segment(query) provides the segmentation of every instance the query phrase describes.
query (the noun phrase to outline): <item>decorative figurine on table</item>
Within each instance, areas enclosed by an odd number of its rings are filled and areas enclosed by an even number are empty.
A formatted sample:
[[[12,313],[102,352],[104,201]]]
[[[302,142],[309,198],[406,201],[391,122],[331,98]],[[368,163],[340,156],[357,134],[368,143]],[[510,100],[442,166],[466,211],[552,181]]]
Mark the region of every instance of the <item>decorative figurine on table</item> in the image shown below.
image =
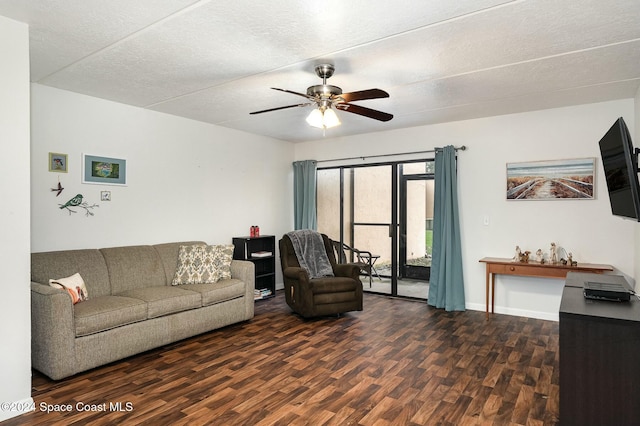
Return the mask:
[[[544,255],[542,249],[538,249],[536,252],[536,261],[542,264],[544,264]]]
[[[558,262],[556,245],[555,242],[553,242],[551,243],[550,252],[550,260],[552,264],[556,264]]]
[[[520,247],[517,245],[515,249],[515,254],[513,258],[511,259],[514,261],[520,261],[522,252],[521,251]]]
[[[529,261],[529,257],[531,252],[530,251],[526,251],[520,254],[520,262],[525,263],[526,263]]]
[[[568,255],[568,262],[569,266],[577,266],[577,261],[575,261],[573,260],[573,256],[571,252],[569,252]]]

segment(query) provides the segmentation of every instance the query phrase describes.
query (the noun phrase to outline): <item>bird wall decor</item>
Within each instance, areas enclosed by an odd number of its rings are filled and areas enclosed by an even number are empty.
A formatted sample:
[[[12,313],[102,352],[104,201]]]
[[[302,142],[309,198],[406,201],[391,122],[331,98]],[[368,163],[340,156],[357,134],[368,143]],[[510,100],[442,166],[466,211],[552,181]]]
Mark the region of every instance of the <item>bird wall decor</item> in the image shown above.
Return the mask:
[[[70,207],[79,207],[85,209],[85,216],[94,216],[92,209],[100,206],[96,204],[90,205],[89,206],[89,202],[83,201],[83,194],[77,194],[77,195],[65,203],[63,204],[59,204],[59,208],[68,210],[69,214],[78,212]]]
[[[58,178],[58,181],[57,188],[51,188],[52,193],[53,192],[57,192],[56,195],[56,197],[59,196],[64,189],[61,184]]]

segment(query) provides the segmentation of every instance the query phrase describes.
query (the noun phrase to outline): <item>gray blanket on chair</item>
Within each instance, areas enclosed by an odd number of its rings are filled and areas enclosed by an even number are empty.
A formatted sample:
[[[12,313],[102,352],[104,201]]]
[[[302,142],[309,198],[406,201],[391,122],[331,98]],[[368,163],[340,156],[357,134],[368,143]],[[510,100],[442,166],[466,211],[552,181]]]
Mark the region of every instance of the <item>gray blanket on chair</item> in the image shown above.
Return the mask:
[[[301,267],[307,271],[310,279],[329,276],[334,276],[332,267],[329,261],[325,248],[323,239],[320,233],[310,230],[298,230],[287,233],[292,243],[296,256]]]

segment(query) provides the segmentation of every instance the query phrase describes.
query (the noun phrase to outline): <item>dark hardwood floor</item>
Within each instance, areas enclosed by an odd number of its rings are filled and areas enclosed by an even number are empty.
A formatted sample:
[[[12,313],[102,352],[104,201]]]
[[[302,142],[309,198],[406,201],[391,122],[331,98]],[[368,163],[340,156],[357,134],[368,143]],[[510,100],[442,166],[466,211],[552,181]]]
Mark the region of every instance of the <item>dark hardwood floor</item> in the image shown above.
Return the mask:
[[[430,307],[425,303],[365,294],[365,310],[338,317],[304,320],[292,313],[285,303],[282,291],[275,298],[257,302],[255,319],[173,344],[57,382],[34,372],[32,393],[37,411],[3,422],[2,426],[31,424],[64,425],[162,424],[266,425],[558,425],[559,408],[558,343],[558,323],[496,314],[487,320],[484,313],[473,311],[450,313]],[[41,410],[44,404],[71,405],[71,410],[46,413]],[[82,403],[89,411],[80,411]]]

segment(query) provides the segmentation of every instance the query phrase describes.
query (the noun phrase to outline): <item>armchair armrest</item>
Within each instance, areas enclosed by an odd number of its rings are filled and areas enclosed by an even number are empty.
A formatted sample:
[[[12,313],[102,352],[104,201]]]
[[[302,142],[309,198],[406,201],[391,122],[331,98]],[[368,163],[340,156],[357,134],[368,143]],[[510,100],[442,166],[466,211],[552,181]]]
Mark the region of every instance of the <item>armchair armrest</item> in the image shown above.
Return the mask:
[[[359,280],[359,276],[361,268],[357,265],[352,263],[345,264],[338,264],[334,265],[334,275],[341,277],[349,277],[354,279]]]
[[[283,274],[285,278],[296,280],[300,282],[309,283],[309,277],[307,272],[304,268],[300,267],[288,267],[284,269]]]

